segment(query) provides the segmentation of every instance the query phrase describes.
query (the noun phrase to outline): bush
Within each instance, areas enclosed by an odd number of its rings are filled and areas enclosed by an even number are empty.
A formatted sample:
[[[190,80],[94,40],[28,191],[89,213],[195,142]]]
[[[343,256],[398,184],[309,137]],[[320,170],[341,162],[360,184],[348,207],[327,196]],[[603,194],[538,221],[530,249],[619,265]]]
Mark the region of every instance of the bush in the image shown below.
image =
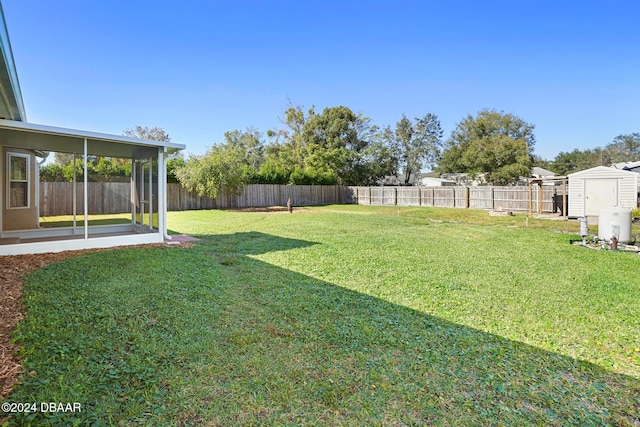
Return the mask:
[[[278,166],[269,162],[265,162],[261,167],[258,174],[258,183],[263,184],[289,184],[290,174],[284,167]]]
[[[302,170],[297,168],[290,174],[290,184],[295,185],[333,185],[337,184],[337,178],[335,174],[331,172],[324,172],[308,169]]]
[[[44,165],[40,167],[40,181],[45,182],[63,182],[67,181],[64,173],[62,167],[54,163]]]

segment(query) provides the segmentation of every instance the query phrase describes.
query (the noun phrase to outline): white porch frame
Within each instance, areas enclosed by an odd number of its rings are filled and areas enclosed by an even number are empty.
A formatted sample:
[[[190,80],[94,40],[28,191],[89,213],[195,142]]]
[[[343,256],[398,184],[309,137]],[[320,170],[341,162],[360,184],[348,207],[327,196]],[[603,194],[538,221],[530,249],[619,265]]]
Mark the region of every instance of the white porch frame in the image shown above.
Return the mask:
[[[143,140],[134,138],[31,124],[0,119],[0,144],[10,147],[41,151],[57,151],[74,153],[73,206],[73,226],[50,229],[18,230],[3,231],[0,216],[0,238],[37,239],[43,240],[3,244],[0,245],[0,255],[12,255],[110,247],[164,242],[167,235],[166,206],[166,162],[165,157],[184,148],[183,145],[168,142]],[[104,226],[89,226],[88,199],[88,155],[101,155],[115,157],[128,157],[132,159],[132,210],[132,224]],[[135,165],[140,164],[140,160],[147,160],[149,164],[148,184],[149,229],[136,230],[136,209],[137,173]],[[78,233],[77,214],[77,182],[75,174],[76,157],[81,148],[84,164],[83,195],[84,217],[82,234]],[[157,156],[158,225],[156,230],[153,226],[153,159]],[[141,214],[146,213],[141,209]]]

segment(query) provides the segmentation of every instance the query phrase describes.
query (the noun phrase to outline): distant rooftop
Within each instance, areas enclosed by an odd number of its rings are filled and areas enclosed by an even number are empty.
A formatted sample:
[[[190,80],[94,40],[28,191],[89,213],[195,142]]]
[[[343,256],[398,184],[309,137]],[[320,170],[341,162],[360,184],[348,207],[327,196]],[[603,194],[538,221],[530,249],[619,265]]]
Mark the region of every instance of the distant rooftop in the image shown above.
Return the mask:
[[[534,166],[531,170],[531,176],[538,178],[548,177],[557,175],[556,174],[556,173],[545,169],[540,167]]]
[[[633,170],[640,169],[640,161],[637,161],[633,162],[624,162],[613,164],[612,167],[623,170]]]

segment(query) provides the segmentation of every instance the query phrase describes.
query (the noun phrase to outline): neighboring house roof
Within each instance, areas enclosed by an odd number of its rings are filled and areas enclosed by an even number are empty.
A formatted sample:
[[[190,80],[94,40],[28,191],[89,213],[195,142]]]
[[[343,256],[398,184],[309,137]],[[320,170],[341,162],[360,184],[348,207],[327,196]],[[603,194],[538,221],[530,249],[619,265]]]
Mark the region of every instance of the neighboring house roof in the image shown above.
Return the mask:
[[[536,166],[532,168],[530,173],[532,177],[539,178],[554,176],[556,176],[556,173],[545,169],[540,167]]]
[[[614,168],[623,170],[627,170],[635,172],[640,172],[640,161],[635,161],[637,162],[627,162],[617,163],[611,166]]]
[[[0,47],[1,51],[0,58],[0,118],[18,121],[26,121],[26,115],[17,73],[14,61],[5,19],[1,4],[0,5]]]
[[[405,184],[405,178],[404,173],[400,175],[392,175],[386,176],[380,181],[380,185],[385,185],[396,186]],[[410,173],[409,180],[409,185],[413,185],[415,181],[415,175]]]
[[[455,181],[457,185],[469,185],[473,186],[482,185],[486,184],[485,175],[484,173],[480,173],[476,174],[475,178],[471,179],[468,173],[442,173],[439,178]]]
[[[423,177],[421,181],[422,185],[427,186],[452,186],[457,184],[454,180],[432,177]]]
[[[84,140],[87,139],[87,154],[122,158],[146,158],[157,154],[158,147],[162,147],[168,152],[173,152],[184,149],[184,145],[169,142],[145,140],[131,137],[78,130],[0,119],[0,138],[5,144],[37,151],[56,151],[72,153],[84,153]]]
[[[466,173],[443,173],[442,172],[441,177],[456,178],[465,178],[469,175]]]

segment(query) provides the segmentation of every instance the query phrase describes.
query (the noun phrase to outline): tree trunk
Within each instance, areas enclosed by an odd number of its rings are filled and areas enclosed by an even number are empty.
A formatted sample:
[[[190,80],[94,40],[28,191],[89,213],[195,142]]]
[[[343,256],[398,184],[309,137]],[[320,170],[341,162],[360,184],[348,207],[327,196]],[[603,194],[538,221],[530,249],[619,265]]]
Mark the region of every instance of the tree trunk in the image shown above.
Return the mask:
[[[407,186],[409,185],[409,182],[411,171],[410,169],[407,169],[405,173],[405,176],[404,185]]]

